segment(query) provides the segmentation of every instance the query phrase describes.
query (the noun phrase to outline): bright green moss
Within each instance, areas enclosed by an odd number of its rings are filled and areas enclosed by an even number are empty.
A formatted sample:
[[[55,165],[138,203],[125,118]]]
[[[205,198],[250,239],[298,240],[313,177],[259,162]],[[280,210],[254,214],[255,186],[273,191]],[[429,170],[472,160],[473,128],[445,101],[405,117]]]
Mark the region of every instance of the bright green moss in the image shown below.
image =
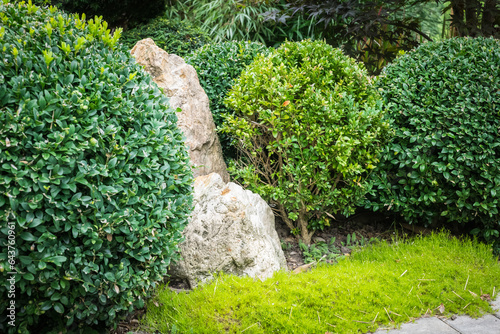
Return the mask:
[[[351,333],[373,331],[380,327],[395,326],[419,317],[427,313],[437,313],[437,307],[443,304],[447,313],[465,313],[476,317],[492,309],[480,298],[481,294],[492,294],[495,286],[497,292],[500,285],[500,266],[487,246],[467,240],[461,241],[442,233],[403,242],[381,243],[364,248],[336,265],[323,265],[303,274],[279,273],[264,281],[225,275],[219,276],[216,281],[188,293],[174,293],[168,289],[160,290],[158,296],[149,305],[143,324],[164,333],[239,333],[244,330],[248,333]]]

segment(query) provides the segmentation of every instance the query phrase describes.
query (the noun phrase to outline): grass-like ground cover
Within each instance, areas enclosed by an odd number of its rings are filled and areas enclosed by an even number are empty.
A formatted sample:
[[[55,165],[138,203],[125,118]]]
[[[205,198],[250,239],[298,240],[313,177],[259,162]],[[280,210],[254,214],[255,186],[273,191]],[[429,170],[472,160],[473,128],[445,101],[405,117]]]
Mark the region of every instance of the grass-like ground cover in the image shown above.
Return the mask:
[[[421,237],[389,244],[383,242],[360,249],[335,265],[321,265],[306,273],[298,274],[279,272],[269,279],[262,281],[246,277],[219,275],[217,279],[188,293],[176,293],[165,287],[159,290],[157,296],[150,302],[142,324],[161,333],[288,333],[350,333],[374,331],[380,327],[391,327],[428,314],[440,314],[444,306],[444,314],[456,313],[477,316],[492,310],[489,304],[480,297],[487,293],[493,299],[500,286],[500,265],[488,246],[474,241],[455,239],[444,232],[426,237]]]

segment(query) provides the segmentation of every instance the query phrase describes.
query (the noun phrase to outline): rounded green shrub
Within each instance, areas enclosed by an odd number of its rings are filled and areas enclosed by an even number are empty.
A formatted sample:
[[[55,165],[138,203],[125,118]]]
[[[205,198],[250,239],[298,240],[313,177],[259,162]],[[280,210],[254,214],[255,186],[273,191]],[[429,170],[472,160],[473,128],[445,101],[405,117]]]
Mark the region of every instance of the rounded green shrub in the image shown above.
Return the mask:
[[[384,149],[381,161],[374,176],[374,185],[367,206],[377,210],[388,210],[398,213],[409,222],[423,224],[454,222],[461,223],[478,222],[483,236],[489,239],[498,237],[500,228],[500,89],[500,41],[492,39],[455,38],[436,43],[426,43],[414,51],[403,55],[385,69],[378,83],[395,131],[395,137]]]
[[[377,155],[388,131],[387,125],[382,119],[383,114],[377,93],[363,67],[350,58],[323,42],[304,41],[299,43],[287,42],[267,56],[260,55],[243,72],[228,95],[227,104],[237,112],[226,118],[224,129],[238,140],[238,146],[245,157],[233,164],[231,171],[247,187],[270,201],[276,213],[282,217],[293,233],[298,234],[308,244],[315,230],[320,229],[329,224],[329,217],[336,212],[353,213],[356,202],[366,193],[365,179],[377,160]]]
[[[223,103],[235,80],[239,76],[246,66],[250,64],[258,54],[268,54],[270,50],[261,43],[253,42],[244,42],[232,41],[212,44],[207,44],[193,52],[186,60],[190,64],[196,69],[200,82],[210,101],[210,109],[213,115],[215,124],[218,129],[223,125],[223,116],[227,114],[234,114],[234,112]],[[225,133],[218,133],[225,158],[235,158],[235,148],[231,143],[230,137]]]
[[[132,29],[125,31],[120,41],[130,49],[139,41],[146,38],[150,38],[154,40],[157,46],[169,53],[184,57],[210,41],[210,37],[199,28],[193,26],[187,21],[170,20],[164,17],[159,17],[144,25],[140,25]]]
[[[50,9],[42,9],[29,4],[11,4],[4,0],[0,5],[0,266],[2,281],[0,288],[0,331],[42,333],[54,327],[65,326],[69,332],[77,332],[79,328],[97,324],[112,325],[123,313],[142,306],[156,284],[162,280],[171,261],[177,259],[176,248],[192,207],[192,177],[187,153],[174,111],[168,107],[168,101],[127,50],[117,47],[118,32],[112,36],[99,19],[87,21]],[[5,281],[15,270],[15,296],[16,309],[15,328],[6,324],[5,311],[10,302]]]

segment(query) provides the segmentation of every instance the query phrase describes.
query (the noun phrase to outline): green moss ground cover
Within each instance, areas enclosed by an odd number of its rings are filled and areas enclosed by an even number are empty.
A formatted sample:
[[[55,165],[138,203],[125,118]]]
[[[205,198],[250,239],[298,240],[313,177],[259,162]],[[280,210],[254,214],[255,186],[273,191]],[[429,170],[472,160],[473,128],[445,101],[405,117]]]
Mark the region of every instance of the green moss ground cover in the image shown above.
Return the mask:
[[[373,331],[380,327],[396,326],[427,314],[440,314],[439,308],[444,306],[444,314],[468,314],[475,317],[492,310],[490,305],[480,297],[487,294],[493,299],[500,286],[500,265],[488,246],[474,241],[455,239],[444,232],[426,237],[419,237],[405,241],[397,241],[390,244],[383,242],[360,249],[344,260],[335,265],[321,265],[306,273],[296,274],[281,272],[266,280],[220,275],[212,282],[188,293],[176,293],[165,287],[159,290],[157,296],[150,301],[143,325],[163,333],[322,333],[328,332],[349,333]]]

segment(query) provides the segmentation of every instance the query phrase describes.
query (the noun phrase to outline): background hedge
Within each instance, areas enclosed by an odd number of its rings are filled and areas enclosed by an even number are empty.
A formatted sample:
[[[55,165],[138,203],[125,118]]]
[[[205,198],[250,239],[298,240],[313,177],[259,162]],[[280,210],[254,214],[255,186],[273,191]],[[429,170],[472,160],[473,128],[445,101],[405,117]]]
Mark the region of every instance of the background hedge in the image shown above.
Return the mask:
[[[473,223],[477,227],[474,231],[488,240],[496,240],[496,247],[500,247],[499,231],[500,183],[500,41],[490,38],[455,38],[436,43],[427,43],[399,58],[385,69],[377,84],[388,110],[388,115],[395,130],[395,137],[383,151],[381,163],[373,174],[373,188],[367,206],[375,209],[399,213],[408,222],[428,225],[435,223]]]

